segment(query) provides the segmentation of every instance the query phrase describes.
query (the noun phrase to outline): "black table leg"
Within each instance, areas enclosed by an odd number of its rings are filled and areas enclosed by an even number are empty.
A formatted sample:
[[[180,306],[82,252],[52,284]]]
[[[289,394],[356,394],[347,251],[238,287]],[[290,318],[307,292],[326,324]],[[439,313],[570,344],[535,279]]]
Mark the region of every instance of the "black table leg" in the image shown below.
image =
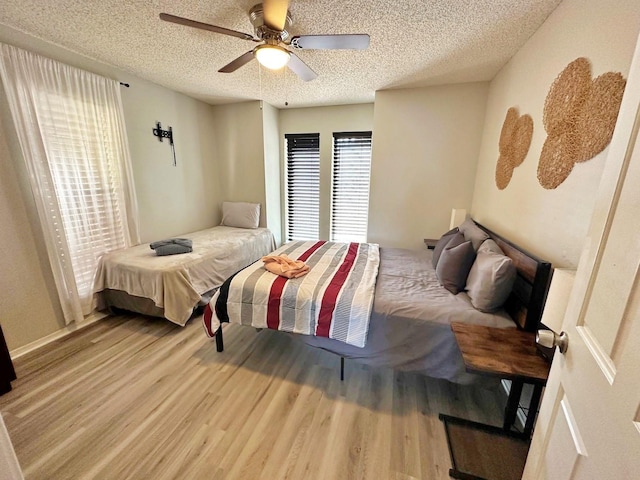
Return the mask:
[[[524,382],[517,380],[512,380],[511,387],[505,410],[505,415],[503,428],[506,430],[511,430],[511,427],[514,425]]]
[[[536,417],[538,408],[542,394],[543,386],[538,384],[536,384],[533,391],[532,396],[530,403],[525,425],[523,433],[526,437],[530,436],[533,429],[534,422]]]

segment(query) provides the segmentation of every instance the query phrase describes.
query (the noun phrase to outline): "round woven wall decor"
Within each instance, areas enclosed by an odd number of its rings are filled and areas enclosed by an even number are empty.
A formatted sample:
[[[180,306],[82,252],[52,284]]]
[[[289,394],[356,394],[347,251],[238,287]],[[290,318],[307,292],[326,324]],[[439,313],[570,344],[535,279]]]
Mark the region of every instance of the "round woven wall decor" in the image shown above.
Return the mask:
[[[533,134],[533,120],[531,116],[527,114],[525,114],[518,119],[516,126],[512,135],[512,164],[514,168],[522,164],[529,150]]]
[[[506,154],[511,147],[511,142],[512,134],[516,126],[517,121],[519,116],[516,108],[512,107],[507,110],[507,111],[501,132],[499,143],[499,152],[502,154]]]
[[[554,189],[567,179],[573,168],[577,155],[575,134],[569,133],[564,133],[557,136],[548,136],[544,144],[538,166],[537,175],[540,184],[546,189]]]
[[[498,159],[496,167],[495,177],[496,185],[500,190],[504,190],[508,185],[512,177],[513,171],[514,169],[510,163],[508,158],[501,154]]]
[[[551,86],[544,104],[543,123],[548,136],[544,144],[538,165],[537,176],[540,184],[546,189],[555,189],[569,176],[575,163],[587,161],[603,151],[611,140],[622,98],[626,82],[620,73],[608,72],[591,81],[590,65],[587,59],[581,57],[573,61],[560,73]]]
[[[587,98],[591,85],[591,72],[589,61],[585,58],[581,57],[570,63],[555,79],[546,98],[543,113],[543,124],[548,135],[556,135],[565,132],[575,120]]]
[[[596,78],[593,82],[590,95],[585,103],[577,120],[576,131],[580,136],[579,140],[580,144],[576,162],[583,162],[592,158],[604,150],[611,140],[627,80],[620,73],[608,72]]]
[[[533,132],[533,121],[530,115],[519,116],[516,108],[510,107],[506,114],[499,141],[499,157],[497,162],[495,176],[496,186],[501,190],[505,189],[508,185],[513,175],[513,170],[523,162],[529,150]]]

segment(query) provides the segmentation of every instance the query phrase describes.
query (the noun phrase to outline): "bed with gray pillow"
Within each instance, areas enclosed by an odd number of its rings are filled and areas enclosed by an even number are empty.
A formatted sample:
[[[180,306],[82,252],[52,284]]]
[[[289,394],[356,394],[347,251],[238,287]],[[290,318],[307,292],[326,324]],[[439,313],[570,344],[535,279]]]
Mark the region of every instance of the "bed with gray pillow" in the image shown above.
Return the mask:
[[[307,344],[374,367],[389,367],[399,370],[420,372],[432,377],[445,379],[459,383],[466,383],[476,378],[466,372],[450,324],[455,321],[495,327],[534,330],[540,320],[551,276],[551,264],[537,258],[469,219],[458,228],[444,234],[433,251],[419,251],[391,248],[380,248],[380,263],[366,345],[361,348],[324,337],[290,334]],[[216,309],[215,298],[211,303],[212,310]]]

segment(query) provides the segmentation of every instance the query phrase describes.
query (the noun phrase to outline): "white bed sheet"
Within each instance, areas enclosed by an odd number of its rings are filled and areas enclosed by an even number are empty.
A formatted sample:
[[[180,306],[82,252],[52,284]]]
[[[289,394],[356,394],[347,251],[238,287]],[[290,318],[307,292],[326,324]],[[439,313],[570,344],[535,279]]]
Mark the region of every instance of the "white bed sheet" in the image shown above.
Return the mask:
[[[275,247],[274,235],[267,228],[247,229],[223,226],[219,226],[177,237],[192,239],[194,252],[183,254],[164,256],[157,256],[148,243],[108,253],[100,259],[94,283],[94,306],[100,309],[105,306],[100,293],[106,289],[122,290],[132,295],[151,299],[157,307],[163,308],[165,318],[181,326],[185,325],[202,295],[218,287],[232,274],[272,251]]]

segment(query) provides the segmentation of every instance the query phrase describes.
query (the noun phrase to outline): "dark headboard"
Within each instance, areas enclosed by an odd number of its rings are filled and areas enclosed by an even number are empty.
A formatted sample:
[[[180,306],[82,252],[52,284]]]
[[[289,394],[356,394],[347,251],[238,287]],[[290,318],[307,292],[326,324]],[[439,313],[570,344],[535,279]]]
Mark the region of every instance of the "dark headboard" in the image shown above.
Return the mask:
[[[504,308],[520,328],[529,331],[536,331],[541,318],[553,272],[551,264],[531,254],[480,224],[476,224],[488,233],[504,252],[506,256],[510,257],[514,263],[518,274],[511,294],[505,303]]]

